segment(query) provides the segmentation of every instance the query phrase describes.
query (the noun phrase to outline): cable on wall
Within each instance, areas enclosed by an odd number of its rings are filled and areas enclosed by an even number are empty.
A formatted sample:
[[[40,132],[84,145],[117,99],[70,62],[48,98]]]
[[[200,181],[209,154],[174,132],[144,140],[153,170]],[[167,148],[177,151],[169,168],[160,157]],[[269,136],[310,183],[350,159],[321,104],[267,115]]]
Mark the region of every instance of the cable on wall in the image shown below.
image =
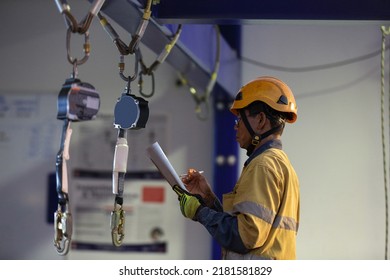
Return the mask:
[[[381,53],[381,49],[376,51],[368,54],[345,60],[327,64],[315,65],[303,67],[286,67],[275,65],[268,64],[263,62],[257,61],[253,59],[245,57],[241,57],[241,61],[248,63],[261,67],[266,68],[273,70],[285,72],[308,72],[313,71],[324,70],[343,66],[359,62],[375,57]],[[390,45],[384,48],[389,49]]]
[[[388,237],[389,229],[388,214],[389,216],[388,209],[388,198],[387,165],[387,161],[385,137],[385,111],[384,107],[385,101],[385,64],[386,38],[390,33],[390,27],[387,28],[384,26],[381,27],[382,35],[382,39],[381,62],[381,128],[383,159],[384,184],[385,200],[385,260],[389,259],[388,258]],[[390,88],[389,90],[389,102],[390,100]]]

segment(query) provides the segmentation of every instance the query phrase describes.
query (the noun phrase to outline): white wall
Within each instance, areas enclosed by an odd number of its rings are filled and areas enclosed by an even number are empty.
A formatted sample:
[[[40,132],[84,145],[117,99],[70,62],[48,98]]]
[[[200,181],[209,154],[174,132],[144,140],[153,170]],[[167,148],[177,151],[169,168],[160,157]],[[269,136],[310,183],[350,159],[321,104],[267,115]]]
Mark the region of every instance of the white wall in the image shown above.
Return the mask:
[[[53,245],[54,225],[46,223],[47,187],[47,174],[55,170],[55,156],[59,147],[59,128],[63,123],[56,120],[56,102],[49,104],[44,103],[39,113],[47,116],[57,125],[53,131],[48,131],[46,120],[41,123],[47,133],[53,132],[51,141],[48,145],[44,156],[32,159],[19,156],[26,148],[16,145],[24,138],[30,137],[28,123],[35,120],[16,122],[16,126],[2,132],[0,167],[0,211],[3,215],[0,221],[0,259],[59,259]],[[62,17],[59,13],[54,2],[45,0],[23,1],[6,0],[0,2],[0,16],[2,20],[0,27],[0,94],[14,95],[27,94],[57,97],[60,89],[66,78],[70,76],[73,67],[67,62],[65,44],[66,28]],[[186,88],[176,88],[176,72],[167,64],[159,67],[155,75],[156,83],[156,93],[149,101],[150,114],[167,113],[170,117],[169,156],[174,166],[183,172],[189,167],[203,169],[207,175],[212,173],[212,152],[213,146],[212,119],[205,121],[198,120],[194,112],[195,104]],[[109,37],[95,18],[90,29],[91,55],[89,60],[78,68],[80,80],[93,84],[100,93],[101,105],[99,113],[106,114],[113,114],[114,105],[124,88],[125,84],[118,74],[119,53]],[[210,237],[204,229],[195,223],[188,221],[181,216],[178,205],[174,205],[177,209],[177,216],[171,217],[179,227],[184,227],[183,239],[176,241],[182,248],[181,259],[207,259],[211,256]],[[69,1],[73,14],[81,21],[89,7],[87,1]],[[72,35],[72,55],[80,58],[83,36]],[[150,64],[155,60],[156,56],[141,45],[145,63]],[[6,136],[23,125],[26,129],[19,132],[20,137],[13,143]],[[116,27],[124,42],[130,42],[129,35]],[[131,73],[132,58],[126,58],[126,73]],[[78,143],[72,141],[70,152]],[[95,258],[92,254],[88,254],[89,259]],[[150,80],[145,76],[145,84]],[[8,124],[1,123],[3,129]],[[184,238],[192,240],[188,243]],[[112,158],[112,153],[107,157]]]
[[[288,69],[276,70],[247,63],[243,63],[243,81],[246,82],[260,75],[273,75],[279,77],[290,85],[296,97],[298,105],[298,119],[295,124],[286,126],[283,143],[285,148],[299,175],[301,184],[301,220],[299,229],[297,254],[299,259],[383,259],[385,252],[385,207],[382,156],[381,131],[380,74],[380,53],[374,57],[350,64],[324,70],[299,72]],[[243,30],[243,56],[266,64],[288,68],[301,68],[340,62],[360,57],[381,50],[381,32],[379,23],[346,23],[336,22],[330,23],[274,22],[245,26]],[[388,133],[388,125],[386,125],[386,136]]]

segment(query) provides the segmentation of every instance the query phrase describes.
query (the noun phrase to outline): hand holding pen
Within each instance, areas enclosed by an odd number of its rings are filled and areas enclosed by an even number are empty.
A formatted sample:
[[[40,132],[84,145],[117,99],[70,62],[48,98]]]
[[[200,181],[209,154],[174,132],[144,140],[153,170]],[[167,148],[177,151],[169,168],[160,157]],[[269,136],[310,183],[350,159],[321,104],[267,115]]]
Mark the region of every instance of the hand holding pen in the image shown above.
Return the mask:
[[[210,185],[206,179],[202,174],[205,171],[197,171],[196,169],[190,168],[187,173],[188,174],[184,174],[180,175],[182,181],[185,185],[189,192],[193,194],[197,194],[201,196],[204,200],[207,206],[211,207],[214,203],[215,195],[212,191]]]
[[[189,174],[190,176],[192,171],[194,172],[198,172],[199,174],[203,174],[204,172],[203,170],[199,171],[197,171],[194,169],[189,169],[189,172],[188,173],[179,175],[180,178],[184,178],[189,176]]]

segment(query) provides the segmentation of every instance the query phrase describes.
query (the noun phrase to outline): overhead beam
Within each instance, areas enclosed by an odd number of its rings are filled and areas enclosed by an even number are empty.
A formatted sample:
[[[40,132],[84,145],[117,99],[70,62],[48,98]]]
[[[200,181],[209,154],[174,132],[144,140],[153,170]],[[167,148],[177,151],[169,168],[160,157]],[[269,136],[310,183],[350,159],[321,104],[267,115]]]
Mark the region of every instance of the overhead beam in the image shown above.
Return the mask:
[[[184,75],[189,84],[198,90],[206,90],[208,84],[211,78],[216,54],[215,33],[213,33],[213,25],[183,25],[182,33],[176,44],[172,49],[165,62],[168,63],[180,73]],[[131,34],[135,34],[142,18],[144,4],[136,0],[106,0],[101,10],[102,13],[125,30]],[[238,57],[236,53],[222,37],[221,39],[220,60],[220,71],[217,76],[216,85],[230,95],[234,95],[239,85],[240,70]],[[160,24],[152,17],[149,22],[141,41],[146,46],[158,55],[166,46],[171,40],[176,27]],[[237,78],[231,79],[232,76]],[[94,0],[87,0],[91,2]]]
[[[191,23],[236,24],[251,24],[266,20],[320,20],[375,21],[385,21],[390,20],[390,0],[324,0],[320,1],[306,0],[239,0],[189,0],[185,1],[181,0],[160,0],[158,4],[154,5],[153,10],[154,17],[161,23]]]

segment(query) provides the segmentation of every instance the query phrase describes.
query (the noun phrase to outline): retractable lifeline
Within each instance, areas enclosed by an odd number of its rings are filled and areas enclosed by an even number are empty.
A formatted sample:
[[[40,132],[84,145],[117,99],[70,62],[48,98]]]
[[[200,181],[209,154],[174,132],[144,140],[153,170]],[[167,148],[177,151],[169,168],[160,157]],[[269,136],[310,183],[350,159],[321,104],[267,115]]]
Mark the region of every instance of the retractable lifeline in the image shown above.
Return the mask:
[[[59,254],[64,255],[68,254],[72,233],[72,217],[69,206],[67,166],[66,161],[70,159],[69,152],[69,148],[72,131],[70,127],[71,122],[85,121],[94,119],[99,110],[100,104],[99,94],[92,85],[81,81],[76,77],[77,67],[75,63],[72,77],[65,81],[59,94],[57,104],[58,110],[57,119],[64,120],[63,132],[59,151],[57,155],[56,164],[56,188],[58,196],[58,208],[54,215],[54,223],[55,231],[54,244]]]
[[[56,188],[58,196],[58,208],[54,215],[54,223],[55,231],[54,244],[59,254],[64,255],[68,253],[72,234],[72,217],[69,206],[67,165],[66,161],[70,159],[69,152],[69,148],[72,131],[70,127],[71,122],[84,121],[91,120],[95,118],[100,106],[100,100],[99,95],[93,86],[87,83],[80,81],[75,75],[77,68],[75,64],[73,74],[71,78],[67,79],[63,85],[58,97],[57,105],[58,109],[57,119],[64,120],[63,132],[59,151],[57,155],[56,164]]]
[[[127,169],[128,153],[129,149],[127,141],[127,130],[144,128],[149,116],[148,102],[144,99],[131,94],[131,83],[139,76],[138,87],[139,85],[139,93],[146,98],[153,96],[155,87],[154,75],[153,73],[159,65],[163,63],[176,43],[181,33],[182,27],[180,24],[171,40],[165,47],[154,63],[148,68],[143,61],[139,45],[149,22],[151,15],[151,10],[152,0],[147,0],[145,6],[143,16],[137,30],[129,44],[125,44],[113,27],[101,13],[97,14],[103,27],[116,46],[120,54],[119,70],[119,74],[122,79],[127,82],[126,88],[116,103],[114,114],[114,125],[118,130],[113,163],[113,194],[115,194],[114,210],[111,213],[111,229],[112,241],[115,246],[121,246],[125,235],[125,212],[123,209],[123,198],[125,179]],[[124,71],[125,65],[124,60],[124,56],[130,55],[135,55],[134,74],[131,76],[125,76]],[[143,91],[143,75],[147,75],[151,77],[152,89],[150,93],[146,94]],[[138,74],[138,64],[142,67]]]
[[[78,66],[84,63],[88,60],[90,51],[89,36],[88,29],[92,19],[100,9],[105,0],[98,0],[94,2],[88,14],[81,25],[77,24],[70,12],[70,8],[66,1],[55,0],[61,14],[65,16],[67,28],[66,46],[68,62],[73,65],[73,71],[71,77],[66,79],[58,95],[57,107],[58,111],[57,115],[57,119],[65,121],[64,122],[59,152],[58,151],[56,159],[56,189],[58,197],[58,206],[57,210],[54,214],[54,245],[59,255],[66,255],[69,251],[72,235],[72,216],[69,201],[68,179],[67,162],[70,158],[69,153],[70,140],[72,132],[70,127],[72,122],[85,121],[91,120],[95,118],[100,106],[100,101],[99,94],[91,84],[83,82],[78,78]],[[70,47],[70,41],[72,33],[84,34],[85,41],[84,46],[84,57],[79,60],[71,56]]]
[[[124,67],[123,57],[121,54],[121,61],[119,64],[121,78],[127,82],[127,86],[121,96],[117,101],[114,112],[114,125],[118,130],[117,142],[116,143],[113,163],[112,186],[113,190],[113,194],[115,194],[114,209],[111,213],[111,229],[112,241],[115,246],[121,246],[125,235],[125,212],[123,209],[123,199],[125,179],[127,168],[128,155],[127,130],[144,128],[149,116],[148,102],[142,98],[131,94],[131,82],[135,80],[137,76],[138,66],[138,58],[135,62],[135,71],[133,76],[126,77],[123,73]],[[138,52],[136,52],[136,56],[138,56]]]
[[[113,167],[112,185],[115,196],[114,205],[114,209],[111,213],[111,229],[112,241],[115,246],[120,246],[124,238],[125,224],[125,212],[123,209],[123,197],[125,180],[125,176],[127,169],[128,152],[127,135],[127,130],[118,127],[118,131],[117,142],[115,148]]]
[[[72,217],[69,205],[68,188],[67,167],[66,162],[69,158],[69,144],[72,131],[70,128],[70,120],[65,120],[63,128],[61,144],[60,149],[57,155],[56,166],[56,180],[58,199],[58,206],[57,210],[54,214],[54,229],[55,231],[54,244],[59,255],[66,255],[68,252],[72,234]]]

